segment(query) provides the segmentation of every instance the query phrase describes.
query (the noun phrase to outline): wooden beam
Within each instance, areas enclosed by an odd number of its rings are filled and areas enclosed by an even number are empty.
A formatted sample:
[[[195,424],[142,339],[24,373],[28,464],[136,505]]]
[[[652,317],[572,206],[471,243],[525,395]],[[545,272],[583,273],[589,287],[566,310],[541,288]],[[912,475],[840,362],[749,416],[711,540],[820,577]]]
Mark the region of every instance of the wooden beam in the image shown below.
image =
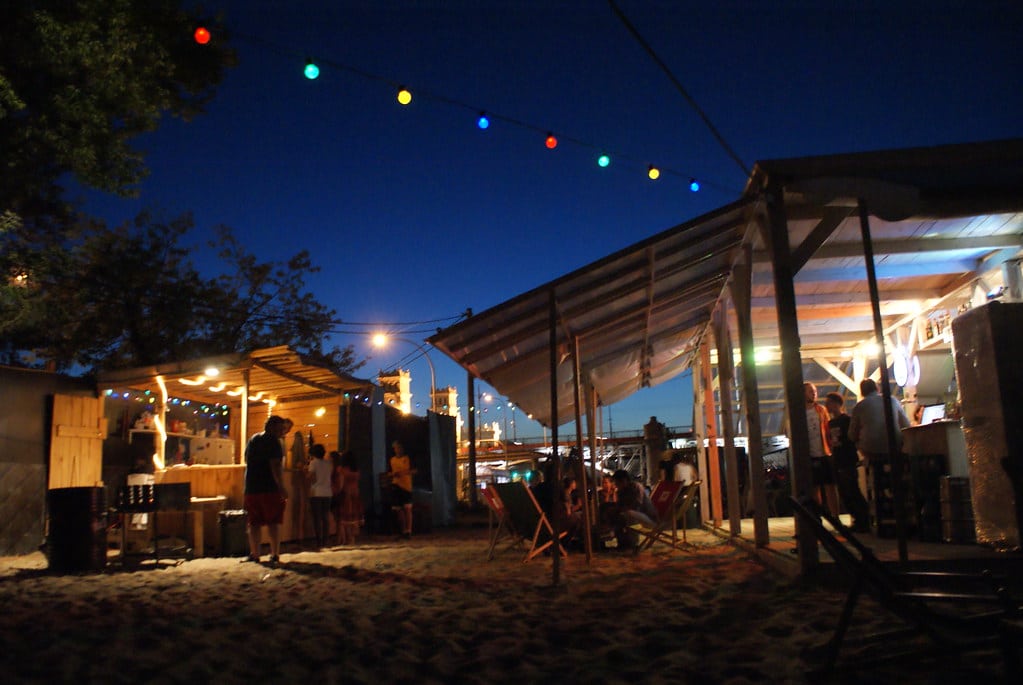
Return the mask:
[[[793,281],[794,273],[789,246],[788,227],[783,186],[777,181],[769,181],[766,193],[767,223],[765,227],[766,239],[772,258],[772,273],[775,292],[781,356],[789,430],[791,460],[792,492],[795,497],[807,497],[812,491],[812,481],[807,422],[805,406],[797,311]],[[814,537],[805,531],[796,538],[802,574],[809,576],[819,564],[818,548]]]
[[[813,357],[814,361],[823,368],[837,381],[856,396],[859,392],[858,382],[851,378],[833,363],[831,361],[821,357]]]
[[[727,317],[722,310],[724,303],[714,313],[714,331],[718,355],[719,400],[726,470],[726,484],[728,499],[729,530],[731,535],[736,536],[741,535],[741,524],[743,504],[740,494],[738,470],[739,466],[735,443],[735,425],[733,413],[734,383],[734,368],[730,336],[728,328]]]
[[[814,255],[819,252],[826,241],[850,214],[853,209],[848,207],[828,207],[824,209],[822,218],[806,237],[792,252],[792,261],[794,273],[798,273]]]
[[[693,413],[692,425],[697,454],[697,471],[701,480],[700,491],[700,522],[711,521],[711,501],[709,485],[708,450],[704,445],[706,434],[707,423],[705,419],[705,392],[703,370],[703,354],[697,354],[692,365]],[[699,347],[702,353],[703,343]]]
[[[701,356],[702,384],[704,395],[703,403],[706,432],[708,469],[706,473],[709,481],[709,493],[711,501],[711,518],[715,527],[719,527],[723,519],[723,510],[721,490],[720,458],[717,443],[717,420],[710,359],[710,345],[704,338],[700,350]]]
[[[845,292],[813,293],[797,294],[796,299],[797,306],[820,305],[864,304],[868,302],[863,293],[858,291]],[[912,301],[919,301],[933,299],[940,297],[944,294],[940,288],[926,289],[912,289],[900,290],[884,289],[880,290],[879,295],[882,302]],[[775,308],[775,299],[770,296],[751,298],[751,308]]]
[[[754,333],[750,315],[752,254],[752,247],[746,244],[743,251],[743,260],[735,266],[731,283],[732,298],[734,302],[740,343],[742,382],[742,406],[746,416],[747,448],[750,472],[748,484],[752,492],[754,527],[754,541],[756,546],[765,547],[769,544],[768,509],[765,479],[756,475],[764,473],[763,446],[759,388],[756,371]]]
[[[937,238],[888,239],[875,241],[875,254],[881,255],[929,253],[964,250],[999,250],[1005,248],[1023,248],[1023,234],[1000,234],[985,236],[967,236],[951,238]],[[861,240],[822,244],[811,255],[816,259],[861,257],[863,248]],[[754,263],[770,263],[770,257],[766,250],[756,250],[754,254]],[[842,208],[843,218],[847,216],[854,207]]]

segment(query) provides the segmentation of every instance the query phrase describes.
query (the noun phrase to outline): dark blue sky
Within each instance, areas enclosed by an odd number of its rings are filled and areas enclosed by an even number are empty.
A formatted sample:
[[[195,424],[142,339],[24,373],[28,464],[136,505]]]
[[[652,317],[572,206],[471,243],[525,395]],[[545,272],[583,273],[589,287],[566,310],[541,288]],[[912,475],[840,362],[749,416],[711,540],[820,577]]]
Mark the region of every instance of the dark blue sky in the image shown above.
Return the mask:
[[[313,293],[348,322],[412,322],[454,317],[469,307],[477,312],[738,197],[745,184],[744,172],[723,151],[691,108],[602,0],[282,2],[228,0],[203,3],[212,14],[222,11],[240,58],[205,115],[188,124],[172,121],[140,142],[152,171],[136,201],[93,196],[91,208],[117,222],[150,205],[170,215],[193,210],[200,234],[218,224],[228,224],[260,258],[282,258],[308,248],[323,271],[308,278]],[[619,0],[618,4],[710,117],[747,166],[764,159],[1023,136],[1023,2],[736,1],[658,2]],[[615,429],[639,428],[652,413],[673,426],[692,421],[689,379],[679,379],[612,407]],[[369,348],[367,327],[342,324],[335,339],[372,358],[362,376],[392,365],[415,350],[402,343],[383,353]],[[439,384],[465,389],[465,373],[438,352],[431,352]],[[426,399],[430,372],[421,359],[411,363],[416,399]],[[312,82],[301,75],[306,56],[319,61],[322,75]],[[420,341],[429,334],[430,325],[398,327],[400,334]],[[485,133],[475,127],[476,108],[498,115]],[[415,98],[407,108],[394,101],[397,84],[407,85]],[[551,152],[542,144],[547,129],[563,141]],[[645,176],[651,162],[666,170],[656,183]],[[613,155],[607,170],[595,165],[601,149]],[[540,434],[539,426],[520,423],[518,435]],[[688,191],[690,175],[704,183],[699,194]],[[379,75],[384,80],[362,77],[347,68]]]

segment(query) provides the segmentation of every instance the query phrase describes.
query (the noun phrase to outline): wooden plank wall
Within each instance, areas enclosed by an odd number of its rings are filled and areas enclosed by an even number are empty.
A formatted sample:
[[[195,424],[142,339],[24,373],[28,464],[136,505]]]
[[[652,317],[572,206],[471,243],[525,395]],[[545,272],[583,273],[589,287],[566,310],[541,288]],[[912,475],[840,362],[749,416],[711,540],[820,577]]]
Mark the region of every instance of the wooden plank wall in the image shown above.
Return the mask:
[[[107,429],[103,408],[103,399],[55,394],[53,400],[53,415],[51,432],[49,488],[96,486],[102,484],[102,448]]]

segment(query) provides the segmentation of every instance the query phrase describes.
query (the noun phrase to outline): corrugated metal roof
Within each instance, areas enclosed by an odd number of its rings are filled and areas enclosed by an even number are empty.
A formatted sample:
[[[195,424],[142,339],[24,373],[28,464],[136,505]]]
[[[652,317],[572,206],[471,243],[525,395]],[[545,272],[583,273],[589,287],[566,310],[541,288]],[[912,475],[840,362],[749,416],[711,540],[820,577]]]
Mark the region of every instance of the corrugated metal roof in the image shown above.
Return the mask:
[[[232,403],[245,385],[245,372],[249,375],[249,394],[260,401],[293,402],[301,400],[332,397],[350,391],[371,386],[371,381],[338,374],[330,369],[312,362],[285,345],[257,350],[247,354],[235,354],[129,369],[111,371],[100,374],[97,381],[101,386],[129,387],[159,391],[157,376],[162,377],[171,396],[179,396],[210,403]],[[207,370],[217,368],[217,375],[207,375]]]
[[[996,280],[1001,261],[1019,255],[1023,240],[1023,139],[946,146],[758,162],[743,199],[668,230],[492,308],[431,337],[429,342],[543,423],[550,424],[549,297],[553,291],[559,320],[558,423],[572,421],[574,376],[570,339],[579,336],[581,370],[605,404],[615,403],[642,388],[665,382],[688,368],[739,257],[739,248],[747,239],[754,249],[752,319],[757,346],[778,344],[771,259],[755,226],[764,219],[761,201],[770,184],[778,183],[784,192],[791,251],[801,264],[794,278],[803,358],[832,357],[873,337],[857,203],[863,197],[871,214],[871,230],[884,324],[888,328],[955,295]]]
[[[687,369],[724,289],[748,227],[753,201],[741,200],[693,221],[679,225],[461,322],[429,338],[429,342],[507,397],[540,422],[550,425],[550,385],[549,328],[550,296],[553,291],[557,309],[560,352],[557,368],[559,424],[573,419],[574,365],[570,355],[573,337],[579,340],[581,370],[606,405],[618,401],[643,387],[661,384]]]

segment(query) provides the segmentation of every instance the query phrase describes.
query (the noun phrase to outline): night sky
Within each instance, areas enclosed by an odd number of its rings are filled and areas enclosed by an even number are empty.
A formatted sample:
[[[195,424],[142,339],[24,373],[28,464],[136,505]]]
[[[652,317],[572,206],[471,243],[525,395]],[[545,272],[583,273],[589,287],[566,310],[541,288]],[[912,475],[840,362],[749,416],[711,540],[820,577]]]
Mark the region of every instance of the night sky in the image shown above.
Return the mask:
[[[586,264],[737,198],[755,160],[1007,138],[1023,135],[1023,2],[717,0],[713,2],[618,0],[619,6],[739,154],[742,166],[725,153],[692,108],[603,0],[469,0],[283,2],[240,0],[203,3],[211,15],[221,12],[239,56],[206,114],[187,124],[172,119],[140,142],[152,171],[134,200],[89,194],[87,208],[116,224],[151,206],[167,216],[194,211],[197,243],[217,224],[228,224],[260,259],[281,259],[308,248],[323,271],[307,278],[311,291],[342,318],[332,339],[372,358],[358,375],[368,378],[417,352],[404,342],[378,352],[369,345],[372,321],[419,342],[470,307],[477,313]],[[652,414],[673,427],[691,423],[691,390],[687,375],[611,407],[615,430],[638,429]],[[431,351],[439,385],[457,386],[464,417],[466,373],[438,351]],[[421,358],[410,362],[416,400],[428,403],[429,368]],[[306,58],[316,60],[322,72],[314,82],[302,77]],[[398,84],[410,88],[414,101],[405,108],[395,101]],[[519,420],[518,436],[540,435],[540,426]],[[492,113],[486,132],[475,125],[480,110]],[[553,151],[543,145],[548,130],[561,141]],[[658,181],[646,178],[650,163],[663,169]],[[595,163],[601,151],[612,156],[607,169]],[[688,189],[691,176],[702,183],[698,194]],[[202,268],[217,273],[213,257]]]

